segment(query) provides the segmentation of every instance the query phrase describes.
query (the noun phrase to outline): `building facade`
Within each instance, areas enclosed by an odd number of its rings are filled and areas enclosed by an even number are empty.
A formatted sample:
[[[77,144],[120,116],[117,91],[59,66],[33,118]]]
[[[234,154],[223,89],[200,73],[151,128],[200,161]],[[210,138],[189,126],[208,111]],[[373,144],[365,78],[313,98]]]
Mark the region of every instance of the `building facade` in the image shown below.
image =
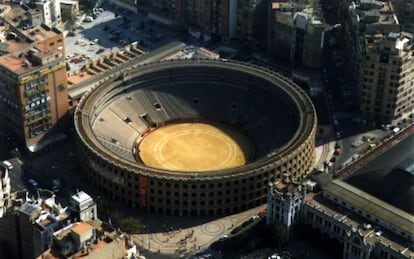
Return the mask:
[[[343,259],[381,258],[385,259],[408,258],[414,258],[414,252],[411,247],[414,236],[414,232],[412,226],[414,223],[414,217],[410,214],[392,206],[350,185],[338,180],[334,180],[323,188],[322,192],[301,194],[302,190],[298,189],[292,188],[292,195],[300,198],[304,197],[305,201],[302,207],[298,207],[300,217],[295,217],[296,221],[310,226],[314,229],[336,240],[343,245]],[[268,198],[268,211],[275,211],[272,208],[280,204],[280,199]],[[268,222],[278,222],[277,213],[267,214]],[[269,189],[274,190],[275,186],[280,183],[269,184]],[[270,196],[275,196],[274,195],[269,191]]]
[[[4,80],[0,81],[0,117],[1,125],[18,137],[31,152],[35,152],[43,148],[49,141],[53,140],[58,121],[64,117],[68,111],[66,68],[64,50],[64,37],[62,32],[55,28],[51,28],[44,24],[36,25],[28,22],[28,27],[21,27],[24,23],[18,20],[28,20],[27,12],[20,7],[14,5],[12,9],[1,17],[5,25],[1,28],[6,36],[5,41],[7,47],[2,49],[0,57],[0,77]]]
[[[8,201],[6,214],[0,220],[0,254],[2,258],[73,258],[106,258],[110,253],[112,258],[132,258],[138,254],[136,247],[128,235],[115,230],[112,226],[100,221],[96,216],[96,204],[94,213],[89,213],[90,204],[95,204],[89,195],[81,191],[71,197],[71,204],[80,205],[81,215],[87,215],[80,221],[79,212],[67,207],[63,208],[56,202],[54,193],[48,190],[39,190],[33,196],[24,190],[10,194]]]
[[[374,121],[386,123],[401,119],[412,112],[414,105],[414,93],[413,89],[414,73],[413,46],[414,38],[413,34],[401,30],[401,25],[390,1],[364,1],[354,2],[342,1],[341,10],[344,22],[344,35],[348,59],[348,70],[354,84],[358,86],[359,98],[359,108],[364,118]]]
[[[266,35],[267,11],[267,0],[238,0],[238,16],[237,23],[238,29],[237,36],[242,39],[246,39],[254,41],[264,41]]]
[[[1,163],[0,164],[0,218],[2,218],[6,211],[9,203],[11,186],[10,185],[10,181],[9,172],[8,168]]]
[[[149,7],[149,12],[168,18],[173,21],[178,23],[182,23],[191,28],[191,30],[196,31],[204,35],[208,38],[215,37],[219,37],[224,40],[227,40],[237,35],[237,14],[238,0],[159,0],[155,1],[146,1],[138,2],[138,10],[140,7],[140,3],[145,6]]]
[[[48,26],[50,27],[54,27],[60,25],[61,21],[62,21],[61,12],[60,0],[42,0],[35,3],[38,10],[40,10],[40,11],[42,15],[42,22]]]
[[[322,50],[325,26],[320,15],[319,6],[312,6],[302,3],[297,3],[285,1],[269,1],[268,14],[268,19],[267,48],[268,52],[272,57],[285,62],[288,62],[297,67],[310,68],[308,69],[319,68],[320,64],[320,58]]]
[[[291,180],[280,180],[273,183],[269,183],[268,201],[267,212],[267,224],[282,224],[287,230],[290,233],[294,225],[298,223],[299,221],[301,209],[305,201],[306,193],[306,189],[302,185],[295,183],[289,181]]]
[[[96,204],[93,200],[89,195],[82,191],[79,192],[71,196],[70,201],[70,205],[71,209],[75,214],[79,221],[97,220],[97,208]]]

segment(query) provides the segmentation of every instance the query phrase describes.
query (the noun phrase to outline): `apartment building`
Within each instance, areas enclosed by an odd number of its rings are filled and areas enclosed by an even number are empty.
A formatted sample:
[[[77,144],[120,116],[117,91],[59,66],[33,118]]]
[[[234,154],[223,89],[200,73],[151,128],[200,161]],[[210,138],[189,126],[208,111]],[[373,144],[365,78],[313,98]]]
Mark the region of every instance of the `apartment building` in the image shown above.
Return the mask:
[[[308,69],[319,68],[320,64],[320,58],[322,50],[325,26],[320,14],[320,7],[314,4],[310,5],[311,1],[299,2],[273,0],[269,1],[268,14],[267,50],[272,57],[281,61],[288,62],[297,67],[310,68]]]
[[[42,16],[42,22],[46,25],[50,27],[54,27],[59,26],[62,20],[61,13],[61,5],[60,0],[41,0],[36,2],[35,1],[36,9],[37,9],[41,12]]]
[[[96,216],[96,205],[90,196],[81,191],[71,197],[71,205],[79,205],[76,212],[67,207],[62,207],[56,202],[54,193],[48,190],[38,190],[35,194],[24,191],[19,191],[11,194],[9,198],[6,213],[0,220],[0,254],[4,258],[105,258],[109,254],[114,255],[110,258],[133,258],[137,253],[136,247],[128,236],[115,230],[112,226],[100,221]],[[87,198],[88,204],[95,204],[95,218],[90,215],[90,208],[78,204],[80,197]],[[78,215],[87,215],[82,220]]]
[[[344,20],[344,36],[348,59],[348,70],[354,83],[358,88],[359,109],[363,117],[370,120],[385,123],[400,119],[413,112],[414,103],[414,93],[413,89],[414,75],[414,62],[413,53],[414,37],[412,33],[404,31],[393,8],[392,1],[381,1],[364,0],[356,2],[343,1],[341,7],[342,16]]]
[[[168,18],[177,23],[182,23],[194,30],[208,37],[217,36],[224,40],[227,40],[237,35],[237,10],[238,0],[167,0],[145,1],[145,0],[138,3],[138,8],[140,8],[140,3],[145,6],[149,7],[149,11],[155,14]]]
[[[39,190],[36,197],[29,197],[29,193],[22,191],[16,192],[11,194],[9,199],[6,213],[3,218],[0,218],[0,240],[8,249],[1,254],[9,255],[9,258],[33,258],[38,256],[51,246],[53,239],[52,235],[55,230],[64,226],[69,218],[68,212],[56,204],[55,197],[52,191],[44,190]]]
[[[267,0],[238,0],[238,12],[237,25],[238,27],[237,36],[243,39],[248,39],[254,41],[263,41],[266,35],[267,11]]]
[[[1,44],[0,49],[0,77],[4,80],[0,80],[0,125],[8,131],[15,134],[27,148],[31,152],[37,152],[55,140],[60,138],[57,127],[58,121],[66,115],[68,109],[66,69],[64,57],[64,37],[62,32],[55,28],[47,26],[43,23],[37,24],[32,18],[29,11],[18,5],[10,3],[0,15],[1,24],[0,31]]]
[[[142,7],[149,8],[149,12],[153,12],[158,15],[162,16],[166,18],[173,19],[180,17],[181,17],[182,13],[175,13],[182,8],[180,8],[182,4],[185,0],[137,0],[136,2],[138,10],[144,8]]]

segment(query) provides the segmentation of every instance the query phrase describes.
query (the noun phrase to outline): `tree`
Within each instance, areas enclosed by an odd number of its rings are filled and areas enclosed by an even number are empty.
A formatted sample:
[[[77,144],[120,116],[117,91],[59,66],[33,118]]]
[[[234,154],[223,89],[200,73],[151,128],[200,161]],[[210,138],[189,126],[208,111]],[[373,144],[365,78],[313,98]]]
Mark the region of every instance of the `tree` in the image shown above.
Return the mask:
[[[126,232],[129,233],[139,233],[142,229],[142,224],[139,219],[132,217],[128,217],[120,219],[119,226],[121,230]]]
[[[74,31],[76,29],[78,21],[78,17],[76,12],[71,12],[71,13],[68,18],[65,25],[66,29],[68,29],[70,31]]]

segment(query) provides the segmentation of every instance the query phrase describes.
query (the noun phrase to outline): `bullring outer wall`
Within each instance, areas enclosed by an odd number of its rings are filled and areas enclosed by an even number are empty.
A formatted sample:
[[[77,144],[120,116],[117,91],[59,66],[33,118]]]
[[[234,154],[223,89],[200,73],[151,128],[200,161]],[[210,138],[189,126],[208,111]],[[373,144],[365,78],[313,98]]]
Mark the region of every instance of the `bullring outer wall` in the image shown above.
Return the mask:
[[[278,74],[258,67],[242,63],[226,61],[196,60],[168,61],[131,68],[123,73],[115,74],[103,81],[93,90],[83,97],[75,113],[75,125],[78,136],[78,147],[84,170],[92,185],[99,189],[102,193],[129,206],[156,213],[164,214],[201,216],[231,214],[264,204],[266,200],[268,182],[288,174],[293,179],[302,179],[311,171],[314,163],[315,152],[316,115],[312,103],[303,91],[292,82]],[[90,122],[99,105],[107,102],[120,92],[115,94],[119,85],[138,76],[162,69],[173,69],[177,66],[190,66],[194,68],[206,66],[234,70],[241,73],[250,73],[268,80],[278,87],[287,92],[299,110],[299,128],[291,140],[282,149],[268,157],[248,164],[244,166],[221,171],[215,171],[199,173],[169,171],[151,168],[129,161],[104,148],[94,136],[93,130],[90,126]]]

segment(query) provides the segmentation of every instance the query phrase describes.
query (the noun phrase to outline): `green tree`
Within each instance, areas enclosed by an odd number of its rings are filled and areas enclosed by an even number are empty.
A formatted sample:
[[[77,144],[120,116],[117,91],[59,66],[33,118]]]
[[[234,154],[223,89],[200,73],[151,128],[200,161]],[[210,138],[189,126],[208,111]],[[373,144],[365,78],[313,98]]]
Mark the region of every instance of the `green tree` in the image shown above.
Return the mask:
[[[97,0],[81,0],[80,3],[82,5],[85,7],[85,11],[88,13],[92,13],[93,8],[95,8],[97,4]]]
[[[77,28],[79,20],[78,15],[76,12],[71,12],[69,16],[68,16],[66,21],[65,28],[69,31],[73,33]]]
[[[122,231],[124,231],[128,233],[137,233],[141,232],[142,228],[142,224],[139,219],[132,217],[128,217],[120,219],[119,226]]]

